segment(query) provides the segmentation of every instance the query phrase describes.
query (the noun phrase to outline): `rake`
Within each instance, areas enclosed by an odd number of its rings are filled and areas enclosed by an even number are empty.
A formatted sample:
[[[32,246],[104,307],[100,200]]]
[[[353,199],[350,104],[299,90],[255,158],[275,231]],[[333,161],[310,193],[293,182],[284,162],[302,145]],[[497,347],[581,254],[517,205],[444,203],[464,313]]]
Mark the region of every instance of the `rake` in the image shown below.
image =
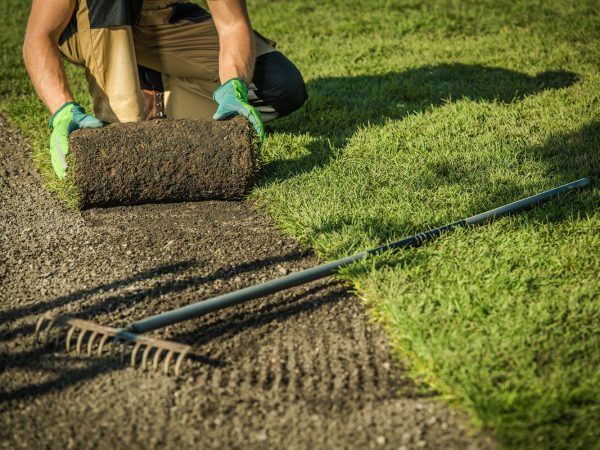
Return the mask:
[[[304,284],[333,274],[342,268],[367,257],[389,251],[422,244],[456,228],[480,224],[508,214],[524,210],[564,193],[585,187],[590,183],[589,179],[584,178],[482,213],[384,245],[350,256],[259,284],[221,295],[133,322],[125,328],[114,328],[56,313],[48,312],[39,318],[36,328],[36,337],[45,332],[48,340],[49,331],[56,326],[68,329],[66,336],[66,351],[73,349],[77,354],[102,355],[109,349],[113,354],[116,346],[120,346],[122,360],[126,349],[132,347],[130,358],[132,367],[138,365],[146,370],[151,359],[153,368],[158,369],[161,364],[166,375],[173,362],[175,375],[179,375],[183,362],[192,347],[187,345],[142,335],[144,333],[178,323],[296,286]]]

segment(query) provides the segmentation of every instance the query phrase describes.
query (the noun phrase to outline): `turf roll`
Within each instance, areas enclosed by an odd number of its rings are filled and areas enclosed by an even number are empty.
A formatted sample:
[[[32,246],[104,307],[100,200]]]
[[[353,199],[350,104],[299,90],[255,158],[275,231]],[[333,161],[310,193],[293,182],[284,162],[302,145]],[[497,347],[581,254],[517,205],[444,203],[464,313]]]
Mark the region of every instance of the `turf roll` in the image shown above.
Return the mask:
[[[231,120],[219,121],[204,119],[161,120],[109,125],[103,128],[78,130],[70,134],[71,165],[73,178],[78,194],[78,205],[80,209],[124,205],[216,199],[227,200],[240,199],[247,193],[256,179],[259,169],[259,154],[258,143],[253,130],[245,118],[238,117]]]

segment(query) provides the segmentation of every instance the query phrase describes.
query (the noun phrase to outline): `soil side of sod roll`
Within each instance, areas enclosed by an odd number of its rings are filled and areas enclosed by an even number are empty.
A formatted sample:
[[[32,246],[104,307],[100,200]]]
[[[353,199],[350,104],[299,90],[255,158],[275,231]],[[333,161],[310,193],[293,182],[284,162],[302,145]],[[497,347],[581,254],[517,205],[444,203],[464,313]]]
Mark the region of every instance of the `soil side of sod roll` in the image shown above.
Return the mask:
[[[215,199],[230,200],[243,198],[255,181],[259,170],[259,150],[254,131],[244,118],[239,117],[226,121],[217,121],[205,119],[157,120],[133,123],[112,124],[100,129],[84,129],[73,132],[70,137],[70,148],[74,163],[73,167],[75,184],[78,192],[80,209],[111,206]]]

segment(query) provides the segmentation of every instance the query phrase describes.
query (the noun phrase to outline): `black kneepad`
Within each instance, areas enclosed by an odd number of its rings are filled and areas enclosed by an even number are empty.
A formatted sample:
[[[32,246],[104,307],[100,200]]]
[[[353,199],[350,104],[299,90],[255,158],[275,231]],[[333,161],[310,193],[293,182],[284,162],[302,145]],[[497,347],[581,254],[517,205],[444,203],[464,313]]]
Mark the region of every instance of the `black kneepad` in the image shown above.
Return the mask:
[[[305,84],[301,74],[297,67],[284,55],[278,51],[262,54],[256,60],[253,82],[257,88],[256,95],[261,99],[263,104],[272,106],[278,112],[280,117],[289,114],[302,106],[308,97]]]

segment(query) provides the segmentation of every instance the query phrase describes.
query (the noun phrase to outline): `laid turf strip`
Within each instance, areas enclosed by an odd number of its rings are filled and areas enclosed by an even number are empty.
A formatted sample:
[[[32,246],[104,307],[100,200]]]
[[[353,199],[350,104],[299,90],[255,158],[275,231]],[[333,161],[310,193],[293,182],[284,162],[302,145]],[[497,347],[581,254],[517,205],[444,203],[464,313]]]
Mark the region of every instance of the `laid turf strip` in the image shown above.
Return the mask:
[[[139,123],[115,124],[99,129],[79,130],[71,134],[70,146],[74,160],[75,183],[81,210],[90,207],[214,199],[240,199],[247,193],[255,180],[259,169],[258,146],[247,120],[240,118],[222,122],[210,120],[157,120]]]

